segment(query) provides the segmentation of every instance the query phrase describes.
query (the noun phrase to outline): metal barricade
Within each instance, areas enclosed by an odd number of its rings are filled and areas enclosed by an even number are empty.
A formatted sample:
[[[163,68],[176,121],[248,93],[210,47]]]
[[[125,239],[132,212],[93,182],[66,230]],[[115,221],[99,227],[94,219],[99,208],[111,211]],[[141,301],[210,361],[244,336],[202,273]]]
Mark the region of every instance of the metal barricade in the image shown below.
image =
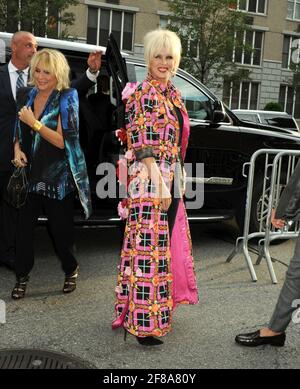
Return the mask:
[[[288,182],[295,168],[297,162],[300,157],[300,151],[276,149],[262,149],[257,151],[253,154],[249,163],[244,164],[243,169],[243,176],[248,178],[243,237],[238,238],[234,249],[227,259],[228,264],[241,250],[246,260],[252,280],[256,282],[257,278],[249,251],[249,241],[254,238],[259,239],[259,255],[256,264],[260,264],[261,260],[265,257],[272,282],[276,284],[277,280],[269,250],[270,242],[276,239],[288,239],[298,237],[299,231],[299,222],[293,223],[281,230],[277,230],[271,225],[272,209],[277,207],[282,190]],[[259,180],[264,179],[259,183],[262,187],[261,201],[259,205],[260,217],[259,231],[250,233],[250,221],[253,195],[253,191],[257,182],[257,174]],[[247,177],[246,170],[247,165],[250,167],[249,172]]]

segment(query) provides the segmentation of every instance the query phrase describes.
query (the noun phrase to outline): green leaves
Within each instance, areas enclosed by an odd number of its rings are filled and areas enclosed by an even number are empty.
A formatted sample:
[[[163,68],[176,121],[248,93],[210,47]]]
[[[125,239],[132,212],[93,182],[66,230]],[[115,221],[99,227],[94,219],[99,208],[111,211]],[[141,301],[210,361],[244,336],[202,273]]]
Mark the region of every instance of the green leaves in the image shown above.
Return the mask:
[[[192,73],[203,82],[207,84],[218,76],[228,75],[228,70],[232,69],[236,66],[232,61],[234,48],[238,43],[235,38],[248,29],[245,18],[245,14],[236,10],[237,6],[237,0],[168,0],[169,6],[172,13],[170,28],[180,36],[183,44],[183,58],[181,66],[184,65],[187,70]],[[245,49],[243,42],[239,42],[239,49]]]
[[[15,32],[19,23],[21,29],[32,32],[37,36],[58,37],[58,24],[61,23],[61,33],[66,36],[66,28],[74,23],[75,18],[73,13],[64,11],[71,6],[75,6],[79,4],[79,0],[49,0],[45,1],[35,0],[23,0],[19,5],[19,0],[0,0],[0,29],[4,31]]]

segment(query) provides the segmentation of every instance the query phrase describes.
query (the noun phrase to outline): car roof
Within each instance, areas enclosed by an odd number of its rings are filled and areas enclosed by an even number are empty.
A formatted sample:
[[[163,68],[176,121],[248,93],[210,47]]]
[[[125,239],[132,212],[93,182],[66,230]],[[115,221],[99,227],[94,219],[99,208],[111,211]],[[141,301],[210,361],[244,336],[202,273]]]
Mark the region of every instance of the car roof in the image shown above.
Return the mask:
[[[273,115],[288,116],[292,117],[292,115],[291,115],[286,112],[280,111],[275,111],[257,110],[251,110],[237,109],[233,109],[232,111],[237,113],[254,114],[269,114]]]
[[[95,50],[101,50],[104,54],[107,47],[101,46],[93,45],[81,42],[77,42],[66,40],[55,39],[42,37],[35,37],[39,45],[50,48],[57,49],[74,51],[83,52],[89,53]],[[10,41],[13,34],[12,33],[0,32],[0,39],[3,39],[7,41]],[[121,52],[122,56],[127,56],[128,54],[124,52]]]
[[[64,40],[41,37],[36,37],[37,41],[40,46],[62,50],[68,50],[74,52],[82,52],[89,53],[95,50],[101,50],[105,55],[106,47],[93,45],[84,43]],[[217,101],[218,99],[208,88],[193,76],[182,69],[179,69],[180,73],[191,81],[197,85],[201,84],[200,85],[202,89],[212,100]],[[136,56],[132,54],[121,51],[121,55],[126,58],[126,62],[127,61],[139,64],[145,66],[145,60],[141,57]],[[10,42],[13,33],[0,32],[0,42],[2,38],[3,42]],[[0,55],[1,53],[1,45],[0,47]]]

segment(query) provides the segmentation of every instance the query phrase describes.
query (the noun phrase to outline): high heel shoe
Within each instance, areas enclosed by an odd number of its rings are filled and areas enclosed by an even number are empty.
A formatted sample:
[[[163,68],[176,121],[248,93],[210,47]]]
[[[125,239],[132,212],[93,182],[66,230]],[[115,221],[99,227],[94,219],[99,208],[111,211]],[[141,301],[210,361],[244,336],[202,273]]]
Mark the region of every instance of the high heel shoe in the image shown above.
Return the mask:
[[[113,330],[118,328],[122,326],[126,315],[128,310],[129,302],[129,300],[128,299],[123,309],[122,314],[115,319],[112,324],[112,328]]]
[[[159,345],[163,344],[163,341],[159,339],[152,336],[147,336],[149,337],[136,337],[139,344],[143,345],[144,346],[152,346]]]
[[[145,337],[141,337],[135,336],[136,339],[137,339],[138,343],[144,346],[152,346],[159,345],[163,344],[163,341],[159,339],[152,336]],[[125,328],[124,331],[124,341],[126,341],[128,331]],[[129,334],[133,336],[134,336],[130,332]]]
[[[27,283],[29,280],[29,276],[27,276],[23,277],[17,278],[17,282],[16,282],[15,286],[12,291],[11,297],[16,300],[21,299],[25,297],[26,287],[27,287]]]
[[[70,274],[65,276],[65,279],[63,287],[63,293],[69,293],[73,292],[76,288],[76,282],[78,277],[79,271],[79,266],[77,266],[75,270]]]

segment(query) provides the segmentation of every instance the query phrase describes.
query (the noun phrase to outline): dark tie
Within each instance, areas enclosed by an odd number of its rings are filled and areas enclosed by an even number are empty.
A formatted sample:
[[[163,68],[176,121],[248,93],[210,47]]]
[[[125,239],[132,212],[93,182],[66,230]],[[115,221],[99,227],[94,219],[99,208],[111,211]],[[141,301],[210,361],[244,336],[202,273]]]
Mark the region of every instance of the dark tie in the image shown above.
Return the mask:
[[[17,82],[16,85],[16,93],[19,89],[20,88],[25,86],[24,77],[23,79],[24,72],[21,70],[17,70],[18,76]]]

